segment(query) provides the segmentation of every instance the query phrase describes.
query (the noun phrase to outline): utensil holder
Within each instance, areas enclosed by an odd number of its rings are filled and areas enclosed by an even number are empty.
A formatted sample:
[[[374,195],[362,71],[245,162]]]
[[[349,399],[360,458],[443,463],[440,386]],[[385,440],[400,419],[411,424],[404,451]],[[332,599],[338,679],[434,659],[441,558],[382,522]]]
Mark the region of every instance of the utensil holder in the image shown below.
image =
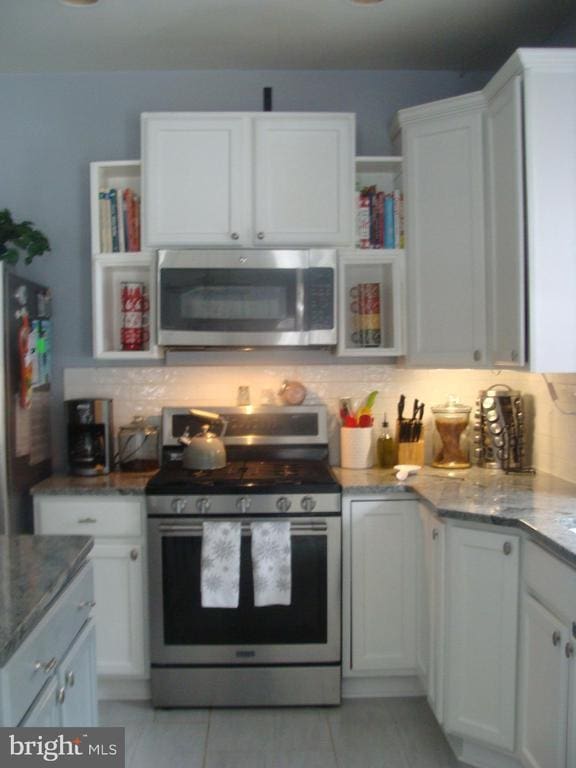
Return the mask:
[[[351,469],[368,468],[372,467],[374,463],[373,452],[373,431],[372,427],[340,427],[341,467]]]

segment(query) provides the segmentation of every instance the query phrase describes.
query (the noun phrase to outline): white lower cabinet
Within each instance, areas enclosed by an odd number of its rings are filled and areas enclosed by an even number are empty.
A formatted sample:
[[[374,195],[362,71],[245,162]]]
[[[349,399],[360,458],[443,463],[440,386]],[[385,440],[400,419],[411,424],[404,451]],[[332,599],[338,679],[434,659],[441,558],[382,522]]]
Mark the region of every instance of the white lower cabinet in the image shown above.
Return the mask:
[[[96,653],[98,677],[110,679],[148,679],[148,640],[147,631],[145,517],[144,501],[142,497],[78,495],[35,495],[35,531],[42,534],[87,534],[95,537],[95,544],[90,556],[94,566],[95,593]]]
[[[98,722],[95,659],[95,630],[93,621],[89,620],[74,641],[59,666],[54,676],[46,686],[21,723],[20,727],[85,727],[94,726]]]
[[[417,632],[417,657],[419,674],[430,706],[438,722],[443,724],[445,624],[445,554],[446,524],[424,505],[419,503],[418,567],[417,612],[418,627]]]
[[[344,636],[344,675],[357,675],[371,677],[388,674],[416,674],[416,622],[415,618],[416,570],[416,542],[417,502],[409,497],[401,500],[384,498],[344,500]]]
[[[449,526],[447,541],[447,603],[445,728],[447,732],[511,752],[515,747],[517,640],[520,537],[511,534]]]

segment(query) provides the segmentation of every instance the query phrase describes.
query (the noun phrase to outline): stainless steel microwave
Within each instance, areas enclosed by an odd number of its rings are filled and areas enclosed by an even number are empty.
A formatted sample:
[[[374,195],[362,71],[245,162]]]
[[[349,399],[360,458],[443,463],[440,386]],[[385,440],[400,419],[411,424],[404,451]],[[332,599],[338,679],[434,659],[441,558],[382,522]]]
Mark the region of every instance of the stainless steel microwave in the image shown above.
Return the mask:
[[[335,345],[337,341],[336,308],[337,257],[335,249],[262,250],[256,249],[236,250],[160,250],[158,256],[158,341],[160,345],[193,347],[314,346]]]

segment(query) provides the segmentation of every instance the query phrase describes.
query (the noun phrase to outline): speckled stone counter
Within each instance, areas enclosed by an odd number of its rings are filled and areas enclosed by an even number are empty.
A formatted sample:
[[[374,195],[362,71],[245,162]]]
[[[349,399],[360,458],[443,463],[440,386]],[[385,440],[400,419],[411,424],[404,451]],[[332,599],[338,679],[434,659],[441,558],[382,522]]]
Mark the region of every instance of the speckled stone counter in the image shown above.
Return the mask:
[[[42,481],[31,489],[32,494],[60,495],[64,494],[73,495],[138,495],[143,494],[147,482],[156,471],[146,473],[112,472],[110,474],[92,477],[86,477],[66,475],[54,475]]]
[[[431,504],[440,516],[468,521],[516,527],[528,532],[534,540],[539,542],[576,567],[576,485],[545,474],[525,475],[507,475],[500,471],[474,468],[452,472],[423,467],[417,475],[412,475],[404,482],[396,481],[393,470],[370,469],[366,470],[351,470],[336,468],[335,472],[342,485],[344,496],[373,495],[402,492],[414,492]]]
[[[86,536],[49,536],[23,535],[11,537],[0,535],[0,668],[4,665],[45,614],[53,601],[81,567],[93,545],[93,538]]]

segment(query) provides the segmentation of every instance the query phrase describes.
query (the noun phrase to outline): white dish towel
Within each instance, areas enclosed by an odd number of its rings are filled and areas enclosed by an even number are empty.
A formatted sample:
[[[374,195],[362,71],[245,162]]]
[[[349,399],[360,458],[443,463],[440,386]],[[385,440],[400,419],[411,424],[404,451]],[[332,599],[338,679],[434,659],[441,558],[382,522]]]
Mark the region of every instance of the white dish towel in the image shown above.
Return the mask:
[[[254,603],[256,607],[271,605],[291,605],[291,538],[289,521],[276,521],[274,522],[252,522],[251,527],[252,538],[251,547],[254,588]]]
[[[203,531],[201,561],[201,597],[202,607],[237,608],[239,604],[241,522],[212,522],[204,521],[203,526]]]

